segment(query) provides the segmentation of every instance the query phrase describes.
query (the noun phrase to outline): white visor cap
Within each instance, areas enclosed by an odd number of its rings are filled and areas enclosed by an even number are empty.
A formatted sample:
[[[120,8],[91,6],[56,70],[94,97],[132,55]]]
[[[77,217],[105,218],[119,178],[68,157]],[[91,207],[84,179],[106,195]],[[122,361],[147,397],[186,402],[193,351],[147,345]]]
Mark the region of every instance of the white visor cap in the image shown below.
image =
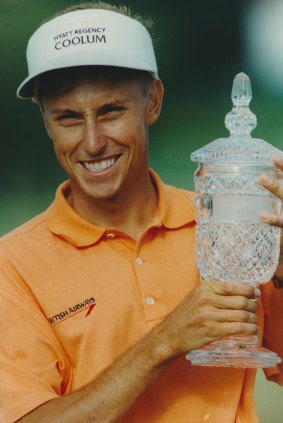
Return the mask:
[[[18,87],[17,94],[18,98],[33,98],[35,78],[44,72],[57,69],[77,66],[96,65],[121,67],[147,71],[151,73],[154,78],[158,78],[157,66],[151,38],[145,27],[139,22],[122,14],[106,10],[96,9],[86,9],[67,13],[57,17],[39,27],[29,40],[27,51],[27,59],[29,76]]]

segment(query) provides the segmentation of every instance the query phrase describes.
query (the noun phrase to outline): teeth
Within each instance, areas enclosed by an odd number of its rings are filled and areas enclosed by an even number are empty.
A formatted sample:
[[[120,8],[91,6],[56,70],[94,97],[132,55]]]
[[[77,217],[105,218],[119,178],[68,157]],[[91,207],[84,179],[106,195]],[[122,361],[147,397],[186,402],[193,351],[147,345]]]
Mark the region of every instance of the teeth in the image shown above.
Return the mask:
[[[88,162],[83,162],[83,165],[88,169],[91,171],[96,172],[100,172],[112,166],[115,162],[115,158],[110,158],[112,159],[103,160],[99,162],[92,163]]]

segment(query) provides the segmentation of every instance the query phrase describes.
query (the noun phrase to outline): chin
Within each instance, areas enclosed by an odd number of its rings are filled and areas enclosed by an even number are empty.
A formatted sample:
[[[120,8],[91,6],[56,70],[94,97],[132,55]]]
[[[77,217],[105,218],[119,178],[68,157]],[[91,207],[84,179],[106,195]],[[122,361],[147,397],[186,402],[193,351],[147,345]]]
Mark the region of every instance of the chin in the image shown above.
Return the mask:
[[[94,200],[95,201],[103,201],[115,199],[119,194],[119,192],[118,191],[104,192],[92,191],[88,191],[84,193],[84,196],[85,198],[90,200],[90,201]]]
[[[80,201],[80,197],[83,202],[102,201],[113,200],[119,196],[124,190],[124,184],[104,184],[106,185],[95,183],[96,184],[86,183],[79,183],[76,181],[71,182],[71,188],[75,197]]]

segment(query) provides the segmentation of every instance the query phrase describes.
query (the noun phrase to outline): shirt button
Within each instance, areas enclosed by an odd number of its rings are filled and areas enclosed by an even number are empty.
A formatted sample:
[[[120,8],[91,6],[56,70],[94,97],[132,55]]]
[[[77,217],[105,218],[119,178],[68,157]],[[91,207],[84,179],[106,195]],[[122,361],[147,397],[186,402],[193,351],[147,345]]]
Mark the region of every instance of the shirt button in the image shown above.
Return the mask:
[[[136,260],[137,264],[143,264],[143,261],[139,256]]]
[[[155,301],[153,297],[148,297],[147,300],[146,299],[148,305],[152,305],[156,302]]]
[[[116,235],[113,233],[107,233],[106,236],[108,239],[114,239]]]

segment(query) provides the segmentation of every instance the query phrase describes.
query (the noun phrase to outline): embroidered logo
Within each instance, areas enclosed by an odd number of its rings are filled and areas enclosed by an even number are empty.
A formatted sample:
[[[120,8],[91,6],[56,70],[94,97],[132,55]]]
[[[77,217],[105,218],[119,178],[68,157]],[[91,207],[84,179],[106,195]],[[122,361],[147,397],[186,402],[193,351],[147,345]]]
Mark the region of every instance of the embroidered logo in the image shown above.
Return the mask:
[[[92,296],[82,302],[75,305],[53,316],[48,318],[50,324],[53,326],[64,321],[73,316],[84,311],[87,311],[85,315],[85,318],[89,316],[93,310],[96,304],[95,300]]]
[[[84,44],[106,44],[107,42],[105,31],[107,29],[104,27],[91,27],[87,28],[79,28],[72,30],[67,31],[63,33],[56,34],[54,37],[54,42],[55,42],[54,46],[56,50],[59,50],[79,45],[79,47]]]

